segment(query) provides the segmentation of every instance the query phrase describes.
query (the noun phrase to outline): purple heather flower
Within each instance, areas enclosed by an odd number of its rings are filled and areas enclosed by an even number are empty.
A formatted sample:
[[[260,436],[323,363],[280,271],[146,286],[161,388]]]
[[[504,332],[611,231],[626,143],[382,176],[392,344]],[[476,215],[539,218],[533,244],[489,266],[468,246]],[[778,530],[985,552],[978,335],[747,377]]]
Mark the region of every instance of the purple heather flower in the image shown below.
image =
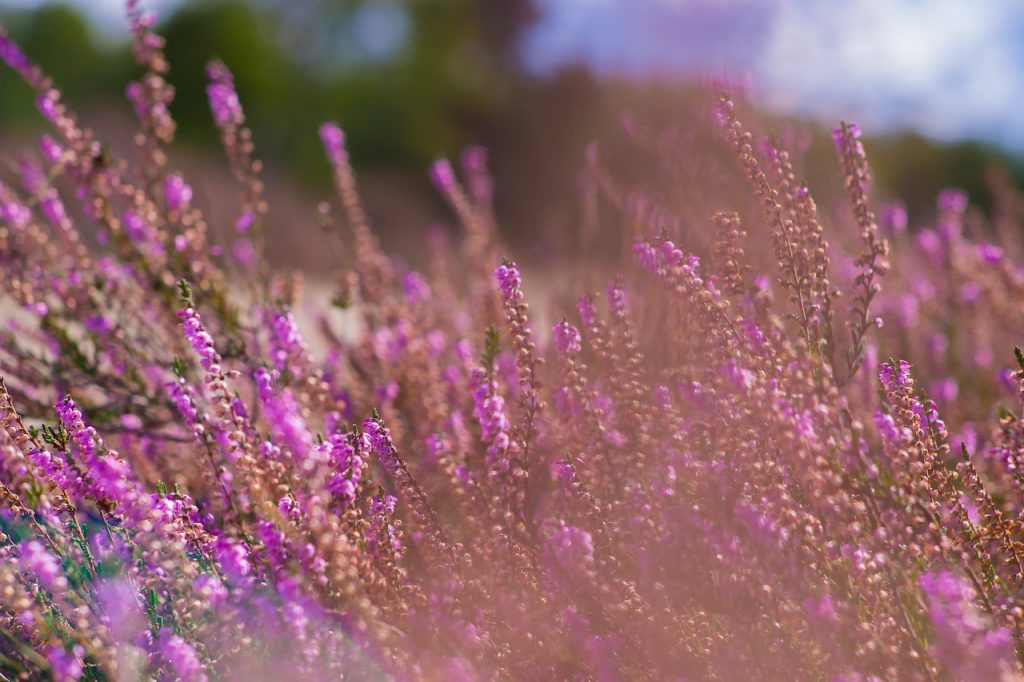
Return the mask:
[[[43,157],[49,164],[57,164],[63,155],[63,151],[59,144],[49,135],[43,135],[40,139],[40,150]]]
[[[588,296],[583,296],[578,299],[577,308],[580,318],[585,327],[589,327],[593,324],[597,317],[597,312],[592,298]]]
[[[157,644],[160,653],[177,675],[179,679],[200,682],[205,682],[208,678],[203,672],[203,666],[195,649],[183,639],[169,630],[164,629],[159,632]]]
[[[983,288],[976,282],[970,281],[963,284],[960,289],[960,296],[962,301],[967,304],[972,304],[977,302],[981,297],[983,293]]]
[[[481,146],[472,145],[464,148],[460,156],[463,166],[475,172],[482,173],[487,172],[487,163],[488,153],[486,148]]]
[[[214,551],[217,559],[228,578],[236,582],[244,582],[251,573],[252,569],[245,546],[236,540],[222,536],[214,543]]]
[[[910,363],[901,359],[898,363],[884,363],[879,370],[879,377],[881,382],[886,389],[890,390],[896,387],[903,387],[907,385],[910,380]]]
[[[547,519],[541,533],[547,538],[547,543],[544,549],[545,554],[553,554],[554,561],[566,572],[574,573],[587,568],[593,563],[594,551],[593,539],[590,533],[580,528],[568,524],[562,519],[555,520]]]
[[[958,385],[957,380],[953,377],[946,377],[936,381],[931,386],[929,392],[935,399],[945,403],[953,403],[956,399],[958,395]]]
[[[0,204],[0,216],[18,231],[24,230],[31,220],[32,216],[30,209],[20,202],[16,200],[12,200]]]
[[[503,398],[498,392],[498,383],[482,369],[478,368],[473,373],[472,379],[474,407],[474,415],[477,419],[481,429],[481,441],[488,445],[488,464],[504,466],[511,443],[509,432],[511,426],[505,412],[505,403]]]
[[[165,386],[175,406],[187,425],[197,436],[201,436],[205,428],[201,425],[199,415],[195,405],[193,389],[185,383],[184,378],[173,382],[168,382]]]
[[[854,148],[859,149],[861,133],[859,126],[855,123],[849,123],[834,129],[832,133],[832,137],[836,148],[840,153],[844,153],[849,150],[844,149],[846,144],[845,140],[848,134],[850,140],[852,140],[857,147]]]
[[[575,355],[581,351],[581,338],[578,329],[565,320],[553,326],[555,342],[559,352],[564,355]]]
[[[30,67],[30,63],[28,59],[16,43],[4,34],[0,33],[0,56],[12,70],[21,73],[27,72]]]
[[[836,622],[838,619],[835,608],[834,602],[831,596],[826,594],[819,599],[809,598],[803,602],[805,610],[814,622],[826,624]]]
[[[36,103],[39,111],[43,117],[52,123],[56,121],[58,114],[58,108],[57,104],[59,100],[59,95],[55,90],[51,90],[37,97]]]
[[[319,135],[326,152],[327,157],[332,164],[336,166],[344,162],[345,154],[345,136],[341,128],[336,124],[332,122],[324,122],[319,129]]]
[[[202,325],[201,317],[197,311],[190,307],[182,310],[178,313],[183,331],[186,337],[199,357],[202,367],[209,372],[220,373],[221,356],[215,351],[213,339]]]
[[[941,257],[943,245],[942,240],[936,231],[931,229],[923,229],[917,235],[915,239],[917,246],[934,261],[937,262]]]
[[[36,577],[43,588],[55,594],[63,593],[68,588],[68,582],[57,559],[37,540],[31,540],[24,543],[20,546],[23,569]]]
[[[243,118],[241,106],[230,71],[221,62],[214,62],[207,66],[207,73],[212,82],[207,87],[207,94],[210,106],[216,125],[220,128],[224,128],[230,125],[241,125]]]
[[[461,155],[461,162],[468,175],[468,184],[472,197],[479,203],[489,202],[493,197],[493,184],[487,173],[487,151],[484,147],[476,146],[469,146],[464,149]]]
[[[123,221],[125,232],[129,239],[135,242],[141,242],[147,239],[148,233],[148,225],[140,215],[133,210],[129,209],[124,212],[123,217]]]
[[[167,205],[170,210],[175,211],[180,209],[187,208],[191,201],[193,196],[192,188],[187,184],[181,176],[177,175],[169,175],[166,179],[164,185],[164,192]]]
[[[415,271],[409,271],[402,276],[402,283],[406,298],[412,304],[419,304],[426,300],[430,294],[430,287],[419,273]]]
[[[248,231],[255,221],[255,214],[250,210],[245,210],[235,222],[235,229],[240,233],[244,233]]]
[[[438,159],[430,166],[430,176],[431,180],[437,189],[444,194],[450,194],[456,189],[457,183],[454,171],[450,163],[447,159]]]
[[[280,312],[273,315],[271,322],[271,328],[273,332],[271,356],[275,367],[279,372],[283,372],[290,362],[301,361],[308,353],[307,348],[296,323],[293,313],[289,312]]]
[[[52,676],[55,682],[75,682],[81,678],[84,672],[83,658],[85,651],[81,645],[75,645],[69,653],[63,646],[54,646],[47,649],[46,658],[51,667]]]
[[[716,103],[714,113],[715,121],[723,128],[727,126],[735,106],[732,101],[725,97],[721,97]]]
[[[1010,673],[1014,668],[1014,643],[1009,631],[992,623],[976,604],[977,598],[969,582],[944,569],[922,574],[920,584],[928,605],[936,638],[931,651],[947,670],[952,678],[966,682],[987,682],[991,680],[1010,679]]]
[[[56,191],[51,188],[47,193],[40,203],[41,208],[50,223],[56,227],[61,228],[66,218],[66,213],[65,208]]]
[[[908,216],[906,208],[902,203],[889,203],[881,206],[879,218],[882,227],[891,234],[898,234],[905,231],[908,223]]]
[[[251,239],[244,237],[236,240],[232,243],[231,248],[232,258],[238,263],[245,268],[250,269],[256,264],[257,254]]]
[[[951,188],[940,191],[937,197],[937,206],[940,211],[961,214],[965,212],[968,204],[968,198],[966,192],[960,189]]]
[[[318,451],[314,446],[314,440],[302,415],[301,409],[290,390],[286,388],[275,394],[273,387],[276,373],[261,368],[256,372],[255,379],[260,399],[266,413],[276,443],[287,449],[293,461],[305,470],[312,469],[319,458]]]
[[[510,261],[501,265],[496,269],[494,274],[503,295],[506,299],[511,299],[516,298],[522,283],[521,277],[517,265]]]
[[[1004,253],[1003,248],[987,243],[977,245],[978,255],[986,262],[992,264],[998,264],[1004,259]]]

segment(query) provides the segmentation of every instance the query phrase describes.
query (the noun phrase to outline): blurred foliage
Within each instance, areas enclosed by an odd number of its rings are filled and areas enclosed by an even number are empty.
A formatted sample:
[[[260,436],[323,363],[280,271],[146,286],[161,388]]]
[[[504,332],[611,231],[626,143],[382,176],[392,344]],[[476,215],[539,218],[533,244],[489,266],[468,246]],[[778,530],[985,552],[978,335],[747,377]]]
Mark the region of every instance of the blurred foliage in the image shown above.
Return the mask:
[[[324,120],[337,120],[345,130],[356,166],[419,174],[434,157],[454,154],[466,143],[480,143],[490,147],[498,183],[498,209],[524,240],[542,238],[546,229],[572,220],[577,174],[587,141],[615,135],[620,110],[639,100],[649,119],[679,124],[680,103],[693,97],[689,88],[599,82],[582,67],[571,67],[545,80],[522,72],[516,54],[518,37],[536,18],[532,0],[193,0],[162,22],[177,97],[172,107],[182,141],[201,148],[217,145],[206,101],[204,65],[212,56],[222,58],[232,70],[262,158],[321,188],[329,178],[315,129]],[[52,74],[76,107],[117,105],[127,112],[123,86],[139,73],[123,42],[103,42],[75,10],[52,4],[31,12],[6,12],[0,18],[33,58]],[[984,206],[989,202],[983,172],[991,164],[1002,165],[1020,184],[1024,177],[1019,161],[979,144],[940,145],[912,134],[868,140],[868,151],[881,187],[906,201],[912,212],[929,214],[936,189],[959,185]],[[0,123],[9,128],[35,119],[33,100],[11,72],[0,68]],[[826,131],[818,130],[806,161],[808,178],[835,173],[835,159]]]

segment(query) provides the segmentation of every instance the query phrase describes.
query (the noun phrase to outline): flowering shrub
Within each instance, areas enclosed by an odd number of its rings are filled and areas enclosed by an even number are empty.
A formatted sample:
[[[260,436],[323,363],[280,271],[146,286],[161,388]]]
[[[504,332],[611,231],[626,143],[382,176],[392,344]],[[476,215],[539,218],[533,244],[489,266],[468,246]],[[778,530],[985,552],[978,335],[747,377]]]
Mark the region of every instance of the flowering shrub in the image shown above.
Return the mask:
[[[630,248],[603,296],[585,295],[546,335],[535,329],[519,266],[501,256],[484,153],[471,148],[457,169],[440,160],[430,174],[463,228],[457,244],[435,244],[427,273],[412,271],[382,251],[360,202],[342,130],[330,122],[319,129],[339,198],[319,211],[332,239],[337,214],[352,235],[339,245],[353,256],[331,302],[320,305],[316,341],[295,321],[302,280],[274,270],[266,255],[267,209],[251,136],[228,67],[211,63],[208,100],[243,198],[232,249],[216,243],[186,178],[169,169],[165,150],[175,134],[161,40],[132,0],[128,2],[135,56],[146,73],[126,90],[139,121],[136,161],[108,156],[42,72],[1,32],[0,57],[32,87],[51,131],[19,166],[22,188],[0,184],[0,275],[5,293],[22,309],[0,334],[0,631],[0,669],[5,679],[596,679],[1018,680],[1024,641],[1024,421],[999,401],[1024,403],[1024,354],[1013,372],[1001,368],[1024,329],[1022,248],[1012,212],[1002,210],[990,226],[956,190],[939,196],[936,227],[911,231],[899,206],[872,209],[870,175],[857,126],[841,125],[834,138],[848,200],[827,214],[815,203],[782,141],[770,137],[760,149],[724,95],[703,131],[728,153],[701,162],[699,175],[663,160],[683,200],[629,185],[592,149],[584,185],[623,223]],[[673,145],[640,131],[637,144]]]

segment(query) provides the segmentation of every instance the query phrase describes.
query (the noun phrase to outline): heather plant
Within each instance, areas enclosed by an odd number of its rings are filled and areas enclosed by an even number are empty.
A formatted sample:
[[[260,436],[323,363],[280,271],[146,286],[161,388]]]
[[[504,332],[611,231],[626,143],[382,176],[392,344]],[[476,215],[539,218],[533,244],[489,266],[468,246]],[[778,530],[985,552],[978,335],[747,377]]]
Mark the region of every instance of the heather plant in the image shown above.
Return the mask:
[[[142,77],[126,89],[139,124],[134,159],[107,153],[50,80],[1,32],[0,57],[25,79],[51,129],[17,165],[20,184],[0,183],[0,275],[11,312],[0,335],[0,671],[5,679],[594,679],[1019,680],[1024,652],[1024,426],[1024,354],[1017,350],[1024,272],[1009,188],[992,224],[955,189],[939,195],[934,227],[914,226],[898,204],[877,205],[859,127],[843,123],[834,134],[843,199],[819,207],[799,175],[799,143],[773,135],[760,140],[738,118],[743,105],[720,95],[693,129],[721,151],[680,170],[679,138],[633,135],[667,176],[688,179],[673,196],[630,181],[594,146],[584,172],[586,212],[612,214],[628,244],[614,272],[587,271],[604,289],[570,294],[544,291],[503,251],[484,150],[467,149],[459,168],[439,160],[429,173],[461,227],[455,239],[433,239],[424,272],[384,252],[362,204],[341,127],[326,122],[319,131],[338,194],[317,212],[341,254],[333,296],[314,302],[317,325],[299,325],[303,278],[276,270],[266,246],[270,223],[255,147],[228,65],[210,64],[208,101],[242,199],[226,245],[219,242],[185,176],[168,166],[173,92],[154,20],[130,0],[126,9]],[[553,328],[538,328],[526,291],[555,307]]]

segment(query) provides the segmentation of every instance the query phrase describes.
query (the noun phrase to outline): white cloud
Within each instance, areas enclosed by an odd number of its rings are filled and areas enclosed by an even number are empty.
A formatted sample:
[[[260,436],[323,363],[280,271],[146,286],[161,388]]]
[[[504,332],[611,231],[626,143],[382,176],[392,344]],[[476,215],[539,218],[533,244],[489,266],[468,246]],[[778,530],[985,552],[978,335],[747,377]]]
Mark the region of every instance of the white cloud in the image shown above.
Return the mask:
[[[1015,34],[1024,27],[1024,18],[1011,2],[980,2],[969,6],[961,0],[931,0],[927,3],[910,0],[856,0],[828,3],[789,0],[781,4],[774,31],[762,56],[753,66],[759,94],[777,110],[859,118],[870,127],[910,127],[940,138],[976,136],[1002,140],[1016,146],[1024,146],[1024,120],[1016,114],[1024,100],[1024,76],[1018,67]]]
[[[541,71],[569,61],[583,60],[603,72],[638,76],[669,71],[691,75],[728,70],[748,74],[756,92],[772,107],[784,113],[800,113],[831,121],[845,118],[858,120],[870,129],[912,128],[938,138],[979,137],[1024,149],[1024,68],[1024,3],[1013,0],[792,0],[543,0],[544,18],[525,46],[526,63]]]

